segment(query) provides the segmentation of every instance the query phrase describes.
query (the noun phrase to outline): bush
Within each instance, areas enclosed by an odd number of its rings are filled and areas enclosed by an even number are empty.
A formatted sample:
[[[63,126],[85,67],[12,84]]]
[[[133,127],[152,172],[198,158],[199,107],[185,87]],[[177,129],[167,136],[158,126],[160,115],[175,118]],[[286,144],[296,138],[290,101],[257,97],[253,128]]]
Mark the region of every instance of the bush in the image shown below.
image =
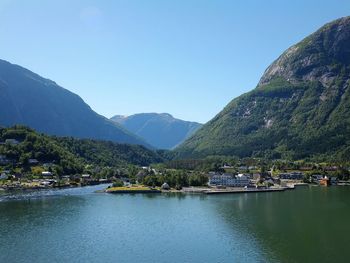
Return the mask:
[[[113,182],[113,187],[120,187],[124,186],[124,184],[122,180],[118,179]]]

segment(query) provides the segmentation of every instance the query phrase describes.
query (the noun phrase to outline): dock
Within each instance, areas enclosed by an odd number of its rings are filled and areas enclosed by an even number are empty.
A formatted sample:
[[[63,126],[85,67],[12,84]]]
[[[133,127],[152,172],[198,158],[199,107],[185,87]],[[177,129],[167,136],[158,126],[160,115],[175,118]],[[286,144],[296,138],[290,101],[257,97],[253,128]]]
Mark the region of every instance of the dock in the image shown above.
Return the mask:
[[[250,193],[269,192],[279,192],[287,190],[284,188],[267,188],[265,189],[235,189],[211,190],[205,191],[202,193],[209,194],[225,194],[242,193]]]

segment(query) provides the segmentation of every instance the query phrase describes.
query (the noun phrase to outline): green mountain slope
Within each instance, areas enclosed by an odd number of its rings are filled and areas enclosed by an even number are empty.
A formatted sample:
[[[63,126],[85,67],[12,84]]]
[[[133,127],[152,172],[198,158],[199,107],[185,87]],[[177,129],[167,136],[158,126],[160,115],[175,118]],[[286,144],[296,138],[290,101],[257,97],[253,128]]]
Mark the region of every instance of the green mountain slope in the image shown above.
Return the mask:
[[[128,130],[144,139],[147,142],[153,146],[159,149],[171,149],[175,147],[181,143],[187,138],[200,128],[202,125],[196,122],[192,122],[180,120],[175,118],[171,115],[167,113],[142,113],[129,116],[124,116],[116,115],[110,119],[120,124]]]
[[[274,62],[267,69],[255,89],[231,101],[219,114],[206,124],[197,132],[176,149],[177,158],[194,157],[202,157],[208,155],[235,155],[240,157],[253,156],[272,158],[279,158],[294,159],[319,156],[327,158],[348,159],[350,154],[350,17],[345,17],[329,23],[299,43],[289,48]]]
[[[86,138],[115,141],[116,142],[148,145],[143,140],[127,131],[119,125],[96,113],[77,95],[59,86],[51,80],[45,79],[34,73],[19,66],[0,60],[0,125],[5,126],[10,126],[20,124],[28,126],[37,130],[51,135],[66,136],[71,136],[81,138]]]
[[[28,167],[30,159],[35,159],[41,163],[53,163],[59,167],[60,174],[70,174],[81,173],[86,165],[92,165],[96,167],[124,167],[129,164],[140,165],[144,166],[153,163],[162,162],[163,158],[156,153],[140,145],[135,145],[121,144],[110,142],[85,139],[77,139],[70,137],[61,137],[49,136],[38,133],[29,128],[21,126],[16,126],[8,128],[0,128],[0,155],[2,160],[7,160],[5,164],[15,167]],[[16,139],[19,143],[14,144],[6,141]]]

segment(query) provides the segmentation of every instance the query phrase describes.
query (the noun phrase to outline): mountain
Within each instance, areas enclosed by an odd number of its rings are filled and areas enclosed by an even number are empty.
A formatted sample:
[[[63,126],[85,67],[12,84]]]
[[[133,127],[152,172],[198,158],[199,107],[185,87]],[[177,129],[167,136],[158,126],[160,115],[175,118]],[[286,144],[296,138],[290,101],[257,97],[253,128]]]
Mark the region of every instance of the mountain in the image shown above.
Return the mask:
[[[71,174],[82,173],[87,166],[103,168],[104,167],[125,168],[128,164],[143,165],[143,166],[164,161],[157,153],[140,145],[121,144],[105,141],[86,139],[79,139],[71,137],[62,137],[50,136],[38,133],[32,129],[19,125],[7,128],[0,128],[0,156],[2,161],[8,160],[8,168],[27,167],[30,159],[36,159],[41,165],[45,163],[54,163],[57,167],[60,174]],[[9,140],[16,140],[16,143],[8,143]]]
[[[253,156],[258,157],[291,159],[308,158],[332,158],[349,160],[350,150],[350,17],[345,17],[327,24],[297,44],[289,48],[275,61],[267,68],[260,81],[255,89],[234,99],[216,116],[176,149],[177,158],[198,157],[209,155],[233,155],[241,157]]]
[[[153,146],[160,149],[171,149],[175,147],[182,142],[200,128],[202,125],[198,123],[194,122],[185,121],[175,118],[171,115],[167,113],[142,113],[129,116],[125,116],[117,115],[110,119],[120,124],[128,130],[133,133],[143,138],[147,142]]]
[[[113,141],[115,142],[147,145],[142,139],[130,133],[120,126],[95,112],[77,95],[59,86],[53,81],[43,78],[36,74],[20,66],[11,64],[3,60],[0,60],[0,126],[11,126],[17,124],[22,124],[33,128],[41,132],[52,135],[65,136],[72,136],[80,138],[88,138]]]

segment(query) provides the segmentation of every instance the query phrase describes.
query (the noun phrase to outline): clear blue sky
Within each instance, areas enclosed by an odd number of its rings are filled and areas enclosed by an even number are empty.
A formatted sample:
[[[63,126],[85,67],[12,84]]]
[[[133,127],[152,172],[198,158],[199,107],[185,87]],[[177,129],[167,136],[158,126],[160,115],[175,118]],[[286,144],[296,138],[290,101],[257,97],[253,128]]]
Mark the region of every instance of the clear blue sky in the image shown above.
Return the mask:
[[[225,0],[137,0],[112,1],[92,0],[23,1],[19,0],[0,0],[0,58],[25,67],[80,95],[94,110],[107,117],[117,114],[128,115],[141,112],[168,112],[179,118],[202,122],[206,122],[216,115],[230,100],[254,88],[266,67],[283,51],[329,21],[350,14],[350,0],[344,0],[284,0],[247,0],[241,1]]]

